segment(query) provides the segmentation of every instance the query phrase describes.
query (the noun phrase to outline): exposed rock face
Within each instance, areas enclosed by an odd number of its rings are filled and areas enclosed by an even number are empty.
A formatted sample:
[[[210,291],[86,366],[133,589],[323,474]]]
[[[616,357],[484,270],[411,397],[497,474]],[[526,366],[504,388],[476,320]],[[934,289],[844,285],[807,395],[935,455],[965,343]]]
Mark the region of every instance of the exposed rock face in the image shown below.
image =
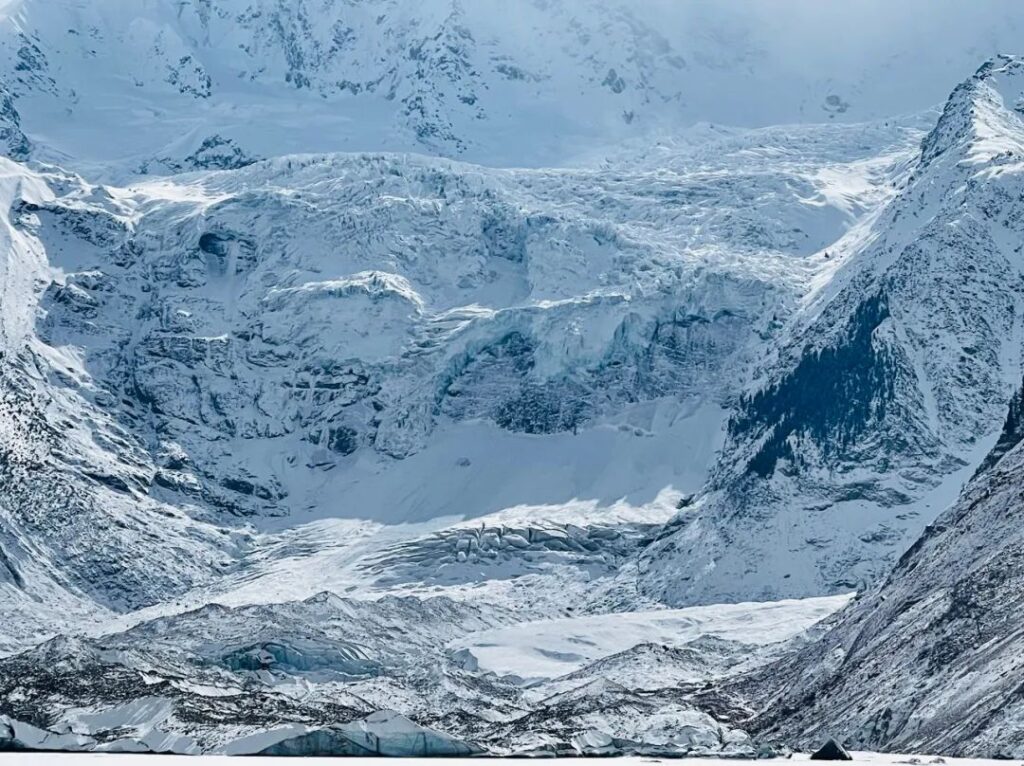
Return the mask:
[[[977,468],[976,475],[984,472],[996,464],[1008,452],[1021,442],[1024,438],[1024,387],[1020,387],[1014,394],[1010,401],[1006,417],[998,439],[991,450]]]
[[[1021,557],[1024,553],[1021,519],[1024,452],[1019,443],[971,481],[960,500],[937,520],[902,558],[886,580],[843,612],[822,639],[753,680],[754,708],[763,711],[753,720],[754,729],[767,736],[779,736],[805,747],[826,732],[835,732],[856,749],[943,753],[954,755],[1015,758],[1024,754],[1020,725],[1022,711],[1018,689],[1022,652],[1019,622],[1021,603]]]
[[[22,131],[21,118],[11,94],[4,88],[0,86],[0,154],[22,162],[29,159],[31,151],[31,143]]]

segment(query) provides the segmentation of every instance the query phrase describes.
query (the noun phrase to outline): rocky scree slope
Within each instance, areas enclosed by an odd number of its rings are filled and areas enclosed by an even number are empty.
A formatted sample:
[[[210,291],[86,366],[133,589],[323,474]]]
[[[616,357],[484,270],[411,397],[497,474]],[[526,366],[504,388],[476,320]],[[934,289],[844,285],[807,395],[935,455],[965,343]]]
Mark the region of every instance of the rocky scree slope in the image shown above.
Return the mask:
[[[484,643],[497,631],[531,631],[515,611],[439,597],[342,598],[328,592],[299,601],[229,608],[217,604],[141,622],[129,629],[91,638],[58,637],[0,661],[0,694],[6,702],[0,723],[0,744],[15,748],[186,753],[352,755],[349,733],[393,722],[406,734],[468,753],[597,755],[630,754],[754,756],[759,744],[726,720],[724,708],[713,715],[690,702],[696,690],[728,677],[735,668],[761,665],[787,649],[782,641],[835,606],[823,603],[809,609],[801,603],[733,608],[733,616],[706,610],[700,615],[652,613],[648,620],[675,620],[674,646],[641,645],[592,662],[580,662],[576,671],[557,678],[531,678],[486,670],[462,643],[476,635]],[[773,634],[757,637],[759,647],[702,633],[740,634],[752,620]],[[425,754],[409,743],[380,736],[393,754]],[[615,622],[615,615],[595,618],[597,642]],[[665,674],[655,679],[652,662]]]

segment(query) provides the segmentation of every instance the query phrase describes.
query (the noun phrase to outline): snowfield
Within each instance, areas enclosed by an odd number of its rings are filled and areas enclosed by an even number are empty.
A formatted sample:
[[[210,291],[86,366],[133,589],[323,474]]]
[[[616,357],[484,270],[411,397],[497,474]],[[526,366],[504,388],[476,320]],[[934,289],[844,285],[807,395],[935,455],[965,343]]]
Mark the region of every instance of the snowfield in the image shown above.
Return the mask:
[[[711,637],[758,647],[792,638],[847,604],[851,595],[758,604],[729,604],[681,609],[599,615],[524,623],[482,631],[457,640],[450,645],[450,650],[467,652],[474,657],[480,669],[502,675],[516,675],[528,682],[570,674],[595,661],[646,643],[658,644],[664,647],[680,647],[698,641],[702,637]],[[648,672],[660,673],[656,666]]]

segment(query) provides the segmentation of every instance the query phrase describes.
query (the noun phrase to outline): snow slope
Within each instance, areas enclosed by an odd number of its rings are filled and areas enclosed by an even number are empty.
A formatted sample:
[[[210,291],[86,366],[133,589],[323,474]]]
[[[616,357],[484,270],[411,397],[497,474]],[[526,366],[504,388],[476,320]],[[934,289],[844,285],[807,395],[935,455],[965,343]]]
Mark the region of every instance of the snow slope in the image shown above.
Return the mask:
[[[781,642],[810,627],[846,604],[849,595],[762,604],[733,604],[670,610],[576,617],[516,624],[473,633],[452,643],[450,650],[470,652],[479,668],[503,675],[515,674],[525,679],[555,677],[572,673],[597,660],[648,642],[668,646],[684,646],[705,636],[757,645]]]

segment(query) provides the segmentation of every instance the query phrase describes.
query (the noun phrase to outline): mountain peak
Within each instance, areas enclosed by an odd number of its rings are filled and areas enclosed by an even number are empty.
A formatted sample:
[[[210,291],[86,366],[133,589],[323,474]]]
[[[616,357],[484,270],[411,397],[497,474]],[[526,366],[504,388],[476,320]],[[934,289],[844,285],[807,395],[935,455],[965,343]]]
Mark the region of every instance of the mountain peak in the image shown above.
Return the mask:
[[[1024,118],[1024,56],[998,55],[985,61],[972,76],[958,86],[951,94],[935,127],[922,142],[921,166],[926,167],[953,148],[960,147],[962,151],[955,156],[957,163],[969,156],[973,163],[989,160],[1002,153],[1020,147],[1019,137],[1010,141],[998,140],[1019,132]]]

